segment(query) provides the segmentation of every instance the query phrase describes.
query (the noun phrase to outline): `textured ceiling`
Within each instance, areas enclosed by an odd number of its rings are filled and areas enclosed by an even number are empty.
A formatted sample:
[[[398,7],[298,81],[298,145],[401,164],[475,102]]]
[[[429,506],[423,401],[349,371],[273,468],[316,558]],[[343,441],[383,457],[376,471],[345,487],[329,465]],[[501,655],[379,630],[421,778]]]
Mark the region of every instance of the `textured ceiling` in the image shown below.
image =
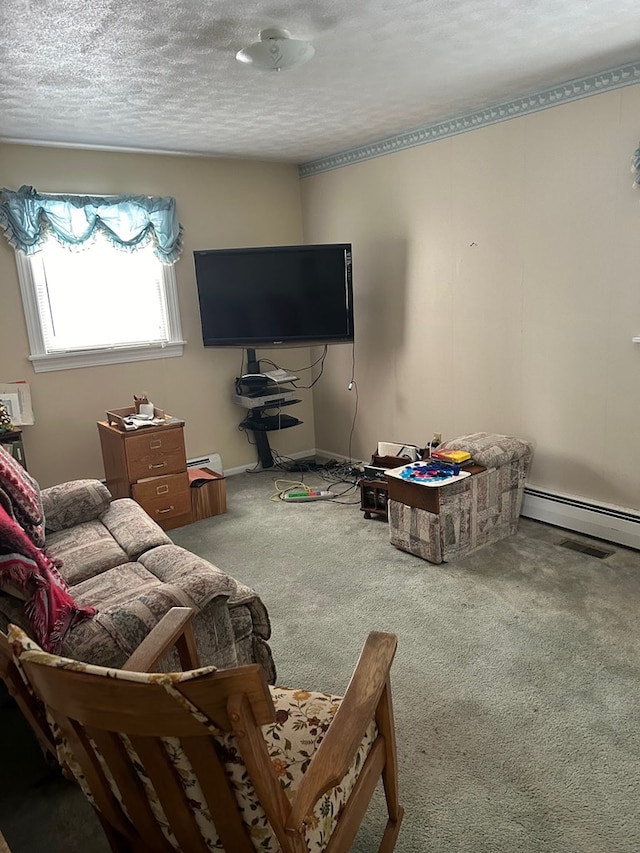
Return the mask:
[[[317,0],[154,0],[2,0],[0,11],[0,140],[170,151],[304,163],[605,70],[640,59],[640,4],[635,0]],[[282,73],[262,72],[234,60],[237,50],[257,40],[259,30],[269,26],[287,27],[293,37],[311,40],[317,55],[306,65]]]

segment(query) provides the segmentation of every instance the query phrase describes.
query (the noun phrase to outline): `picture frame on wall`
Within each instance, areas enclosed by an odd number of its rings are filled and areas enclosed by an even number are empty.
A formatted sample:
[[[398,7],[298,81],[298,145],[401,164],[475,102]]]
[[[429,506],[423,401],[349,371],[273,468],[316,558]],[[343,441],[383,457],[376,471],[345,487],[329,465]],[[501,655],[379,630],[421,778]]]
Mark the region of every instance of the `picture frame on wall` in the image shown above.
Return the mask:
[[[4,406],[8,413],[13,424],[17,426],[30,425],[34,424],[34,415],[31,402],[31,398],[29,385],[24,381],[14,381],[16,382],[0,383],[0,403]]]

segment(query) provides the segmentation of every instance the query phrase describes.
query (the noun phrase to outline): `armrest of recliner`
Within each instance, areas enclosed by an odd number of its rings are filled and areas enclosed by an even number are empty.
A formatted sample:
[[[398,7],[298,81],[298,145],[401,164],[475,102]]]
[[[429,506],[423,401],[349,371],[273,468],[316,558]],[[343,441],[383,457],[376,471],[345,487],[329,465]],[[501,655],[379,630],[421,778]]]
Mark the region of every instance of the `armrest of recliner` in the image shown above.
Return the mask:
[[[198,668],[200,663],[192,627],[190,623],[195,613],[194,609],[187,607],[172,607],[154,627],[121,668],[128,671],[143,672],[149,672],[153,670],[158,662],[175,646],[177,650],[183,670],[186,671]]]
[[[97,519],[109,506],[112,500],[112,495],[104,484],[96,479],[80,479],[53,486],[41,490],[41,497],[47,531],[55,532],[70,528],[76,525]]]
[[[286,827],[288,834],[299,834],[303,823],[315,803],[326,791],[338,784],[345,775],[358,750],[367,728],[375,716],[382,695],[389,682],[389,674],[397,646],[397,636],[388,633],[372,632],[367,637],[355,670],[343,699],[323,740],[315,753],[298,789]]]

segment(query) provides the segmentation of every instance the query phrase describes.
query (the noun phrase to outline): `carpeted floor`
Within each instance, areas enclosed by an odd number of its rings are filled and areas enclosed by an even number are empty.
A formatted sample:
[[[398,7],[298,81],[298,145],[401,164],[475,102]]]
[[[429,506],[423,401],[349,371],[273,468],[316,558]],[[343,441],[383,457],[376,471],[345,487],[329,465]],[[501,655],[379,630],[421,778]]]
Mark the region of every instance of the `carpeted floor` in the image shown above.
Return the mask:
[[[354,493],[336,502],[289,504],[271,501],[276,473],[267,471],[228,478],[228,513],[171,532],[172,538],[258,590],[269,608],[273,631],[272,644],[280,684],[343,692],[369,629],[395,631],[400,641],[392,673],[398,744],[401,798],[407,812],[396,850],[400,853],[636,853],[640,848],[640,702],[640,657],[636,625],[640,602],[640,553],[608,544],[611,555],[602,560],[560,546],[562,539],[590,540],[523,519],[518,534],[457,562],[435,566],[392,548],[384,521],[364,519]],[[96,820],[73,786],[48,772],[34,743],[10,704],[1,709],[0,748],[5,771],[0,778],[0,828],[13,852],[107,850]],[[373,853],[384,821],[380,795],[367,815],[353,853]],[[316,473],[304,477],[310,484],[326,486]]]

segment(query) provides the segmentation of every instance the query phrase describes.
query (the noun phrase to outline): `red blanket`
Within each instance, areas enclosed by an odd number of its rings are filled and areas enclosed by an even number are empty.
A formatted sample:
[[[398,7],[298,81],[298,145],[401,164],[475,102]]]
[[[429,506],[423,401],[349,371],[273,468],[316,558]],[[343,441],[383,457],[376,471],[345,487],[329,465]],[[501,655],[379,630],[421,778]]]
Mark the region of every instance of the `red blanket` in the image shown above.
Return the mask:
[[[0,504],[0,588],[3,580],[15,584],[27,599],[25,606],[25,613],[32,627],[34,638],[45,651],[59,653],[67,631],[84,619],[92,617],[96,612],[93,607],[79,607],[69,593],[67,584],[45,552],[34,544],[18,524]]]

